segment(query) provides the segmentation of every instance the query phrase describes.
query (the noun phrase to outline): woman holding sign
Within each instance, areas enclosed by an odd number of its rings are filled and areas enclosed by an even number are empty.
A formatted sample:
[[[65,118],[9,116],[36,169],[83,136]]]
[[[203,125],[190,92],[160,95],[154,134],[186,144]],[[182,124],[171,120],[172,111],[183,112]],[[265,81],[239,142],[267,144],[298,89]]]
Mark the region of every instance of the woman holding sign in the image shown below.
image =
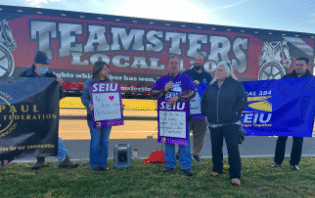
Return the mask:
[[[220,62],[218,65],[215,77],[210,83],[206,89],[202,98],[201,105],[203,113],[207,118],[210,131],[212,151],[212,156],[213,166],[211,176],[215,177],[223,173],[223,154],[222,150],[223,144],[223,136],[226,142],[228,152],[228,156],[230,168],[229,172],[232,185],[238,186],[242,183],[240,182],[241,174],[241,162],[238,143],[239,135],[239,130],[242,123],[241,118],[242,112],[247,106],[247,97],[245,89],[242,83],[237,80],[233,73],[229,62]]]
[[[109,136],[111,131],[111,127],[94,128],[93,125],[92,112],[95,106],[91,104],[90,91],[90,87],[89,82],[106,82],[110,81],[109,77],[109,67],[104,61],[98,61],[94,63],[92,78],[85,81],[81,98],[82,102],[87,109],[87,122],[90,129],[91,136],[90,147],[90,164],[93,170],[98,171],[108,170],[107,163],[108,152],[109,142]]]

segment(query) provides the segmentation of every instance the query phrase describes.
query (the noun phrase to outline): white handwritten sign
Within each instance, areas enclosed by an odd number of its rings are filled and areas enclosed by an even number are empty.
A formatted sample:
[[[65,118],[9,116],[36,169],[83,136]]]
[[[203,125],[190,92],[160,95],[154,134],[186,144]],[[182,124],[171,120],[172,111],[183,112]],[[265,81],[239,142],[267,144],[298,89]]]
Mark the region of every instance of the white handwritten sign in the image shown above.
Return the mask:
[[[94,120],[97,121],[113,119],[117,119],[121,118],[121,109],[119,93],[94,93],[93,95],[94,113]]]
[[[186,113],[184,112],[163,111],[159,111],[160,132],[160,135],[163,136],[173,137],[182,138],[186,138]]]
[[[168,104],[166,100],[160,99],[162,100],[158,100],[158,142],[162,142],[164,143],[171,144],[188,145],[188,139],[189,135],[188,126],[188,120],[189,102],[177,101],[175,105]]]
[[[200,93],[199,95],[198,91],[196,91],[196,96],[190,100],[190,113],[191,115],[200,114],[202,113],[201,108],[201,102]]]
[[[92,113],[93,117],[93,127],[96,128],[114,126],[119,125],[123,125],[123,114],[121,108],[121,95],[120,84],[117,82],[90,82],[91,98],[91,102],[94,106],[94,109]]]

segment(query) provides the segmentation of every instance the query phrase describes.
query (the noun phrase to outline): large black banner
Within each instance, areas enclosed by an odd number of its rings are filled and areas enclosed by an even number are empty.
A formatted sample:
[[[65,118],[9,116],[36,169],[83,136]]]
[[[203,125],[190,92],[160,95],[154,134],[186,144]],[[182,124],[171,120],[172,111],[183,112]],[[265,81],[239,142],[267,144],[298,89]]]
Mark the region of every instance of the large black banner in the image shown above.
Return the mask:
[[[11,160],[18,158],[42,156],[57,156],[58,140],[59,108],[60,88],[58,82],[53,78],[39,78],[4,78],[0,79],[0,161]]]

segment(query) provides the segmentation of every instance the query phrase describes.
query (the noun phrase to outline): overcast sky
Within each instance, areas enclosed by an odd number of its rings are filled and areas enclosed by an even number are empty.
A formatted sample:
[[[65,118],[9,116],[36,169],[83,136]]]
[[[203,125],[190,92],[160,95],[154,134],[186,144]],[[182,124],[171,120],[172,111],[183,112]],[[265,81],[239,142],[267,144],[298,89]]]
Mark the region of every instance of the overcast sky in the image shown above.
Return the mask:
[[[281,30],[315,33],[315,0],[1,0],[2,5],[22,6],[73,11],[126,16],[165,20],[181,21],[234,26],[259,28]]]

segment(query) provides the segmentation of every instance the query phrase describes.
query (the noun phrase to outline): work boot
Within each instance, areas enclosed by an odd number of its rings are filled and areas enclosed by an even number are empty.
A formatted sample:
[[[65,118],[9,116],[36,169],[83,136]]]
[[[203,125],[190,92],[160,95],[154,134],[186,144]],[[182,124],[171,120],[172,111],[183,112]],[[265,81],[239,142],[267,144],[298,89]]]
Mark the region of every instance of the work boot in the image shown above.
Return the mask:
[[[195,173],[190,169],[183,169],[182,171],[188,176],[191,176]]]
[[[281,164],[275,163],[270,167],[275,168],[281,167]]]
[[[199,162],[200,160],[201,162],[201,158],[197,155],[193,155],[193,158],[194,160]]]
[[[44,167],[45,165],[45,157],[37,157],[37,161],[35,165],[32,167],[32,169],[37,170],[40,168]]]
[[[66,155],[66,159],[59,164],[59,167],[62,168],[68,168],[66,167],[74,168],[78,166],[78,163],[75,163],[71,162],[68,155]]]
[[[174,168],[166,167],[163,169],[162,170],[164,173],[173,171],[174,170],[176,169]]]

